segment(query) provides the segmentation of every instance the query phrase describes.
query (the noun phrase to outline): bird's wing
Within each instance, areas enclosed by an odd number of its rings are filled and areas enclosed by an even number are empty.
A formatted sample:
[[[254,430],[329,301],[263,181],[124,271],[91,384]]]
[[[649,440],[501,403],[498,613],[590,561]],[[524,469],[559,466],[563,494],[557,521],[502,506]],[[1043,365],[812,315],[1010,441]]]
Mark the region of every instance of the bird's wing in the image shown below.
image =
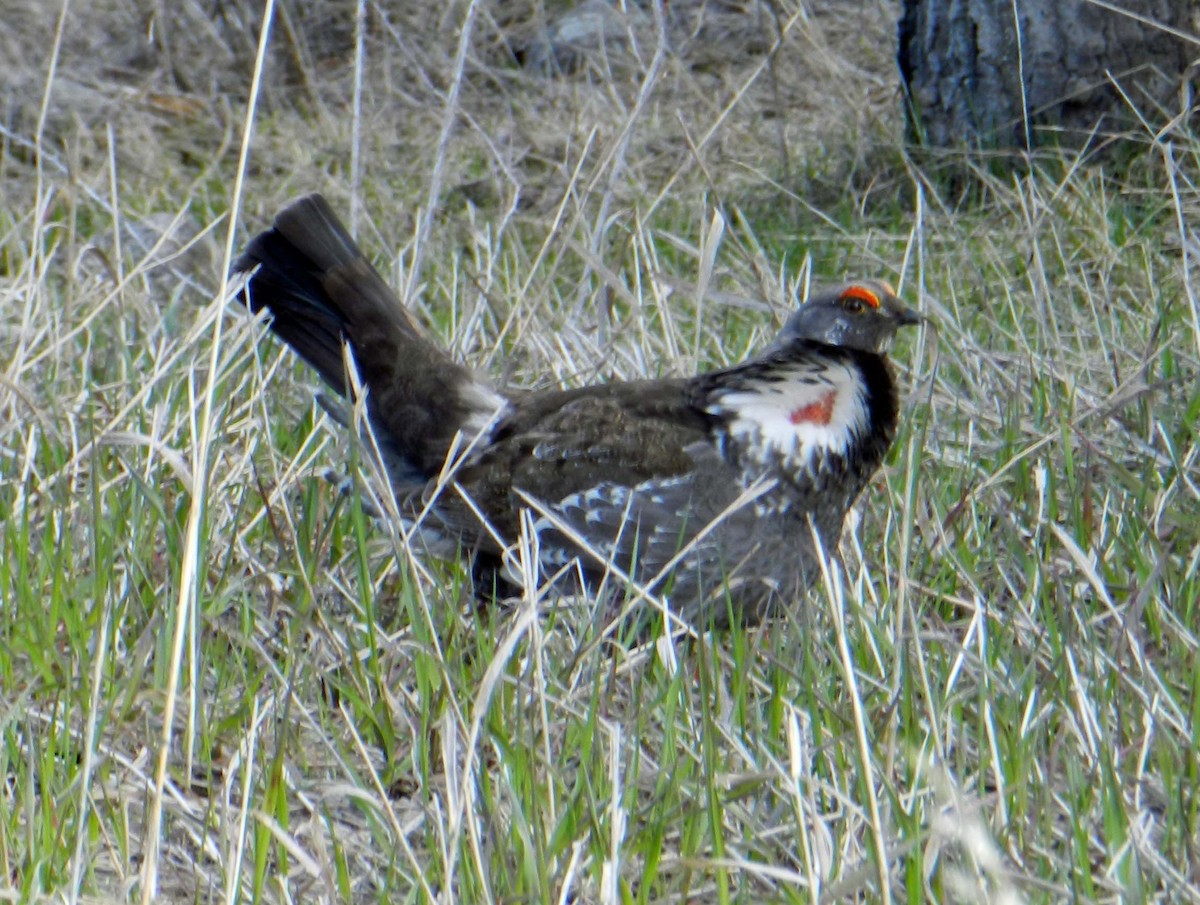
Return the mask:
[[[454,476],[454,486],[442,486],[435,510],[442,527],[459,533],[467,544],[496,548],[484,535],[494,534],[510,543],[519,535],[519,512],[522,508],[575,510],[582,506],[607,507],[606,498],[616,502],[626,490],[657,488],[658,504],[647,495],[644,506],[686,505],[686,495],[696,473],[698,452],[710,446],[706,418],[689,397],[690,382],[681,380],[607,384],[569,391],[542,393],[514,401],[514,413],[498,425],[487,448]]]
[[[692,463],[687,471],[673,475],[656,475],[635,483],[607,480],[565,496],[551,505],[539,504],[536,522],[540,557],[545,567],[558,569],[578,557],[586,574],[601,575],[610,570],[653,586],[674,566],[710,572],[736,568],[736,563],[726,561],[729,537],[750,538],[757,518],[754,502],[761,488],[742,489],[736,475],[709,441],[697,441],[684,449]]]

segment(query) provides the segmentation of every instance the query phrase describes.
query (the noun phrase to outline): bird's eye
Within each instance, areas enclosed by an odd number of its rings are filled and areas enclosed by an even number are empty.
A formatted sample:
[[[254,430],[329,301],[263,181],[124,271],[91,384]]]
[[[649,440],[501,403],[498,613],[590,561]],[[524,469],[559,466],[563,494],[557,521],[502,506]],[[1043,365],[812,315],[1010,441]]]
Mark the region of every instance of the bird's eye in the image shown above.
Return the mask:
[[[879,309],[881,304],[879,296],[867,286],[852,284],[844,289],[839,297],[844,309],[851,314],[860,314],[870,309]]]

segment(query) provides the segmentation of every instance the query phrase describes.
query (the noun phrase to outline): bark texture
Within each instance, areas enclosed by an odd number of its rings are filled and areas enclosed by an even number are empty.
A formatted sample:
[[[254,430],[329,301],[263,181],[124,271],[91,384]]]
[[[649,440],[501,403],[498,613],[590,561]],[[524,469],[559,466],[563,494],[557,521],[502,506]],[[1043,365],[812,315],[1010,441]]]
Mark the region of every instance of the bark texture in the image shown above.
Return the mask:
[[[909,96],[911,124],[918,139],[933,147],[1027,148],[1052,141],[1070,147],[1083,147],[1094,135],[1117,131],[1145,118],[1155,129],[1175,118],[1194,119],[1196,109],[1192,94],[1200,52],[1200,0],[905,0],[899,28],[899,67]]]

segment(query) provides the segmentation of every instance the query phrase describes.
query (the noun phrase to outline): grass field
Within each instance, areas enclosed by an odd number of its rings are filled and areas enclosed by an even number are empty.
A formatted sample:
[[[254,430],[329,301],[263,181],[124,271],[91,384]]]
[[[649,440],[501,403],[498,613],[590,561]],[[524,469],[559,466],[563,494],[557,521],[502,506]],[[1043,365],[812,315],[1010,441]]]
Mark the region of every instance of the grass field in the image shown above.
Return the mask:
[[[652,20],[626,22],[636,38],[564,75],[540,76],[513,63],[508,48],[537,32],[539,3],[447,5],[441,14],[369,11],[360,48],[348,0],[281,6],[265,55],[258,52],[257,3],[158,5],[113,0],[59,7],[12,0],[8,110],[0,161],[0,901],[63,902],[1033,902],[1200,901],[1200,445],[1200,306],[1197,295],[1200,136],[1131,134],[1119,169],[1067,158],[1014,167],[913,157],[903,143],[891,3],[785,0],[753,15],[731,3],[660,44]],[[510,387],[570,385],[611,377],[683,374],[737,360],[768,340],[802,286],[857,275],[888,279],[937,326],[905,338],[894,353],[905,392],[900,439],[842,540],[843,562],[790,619],[717,636],[622,646],[605,641],[587,602],[538,599],[477,611],[458,563],[413,559],[396,529],[330,480],[372,470],[312,400],[315,378],[221,294],[228,257],[288,199],[316,189],[345,212],[375,262],[454,352]]]

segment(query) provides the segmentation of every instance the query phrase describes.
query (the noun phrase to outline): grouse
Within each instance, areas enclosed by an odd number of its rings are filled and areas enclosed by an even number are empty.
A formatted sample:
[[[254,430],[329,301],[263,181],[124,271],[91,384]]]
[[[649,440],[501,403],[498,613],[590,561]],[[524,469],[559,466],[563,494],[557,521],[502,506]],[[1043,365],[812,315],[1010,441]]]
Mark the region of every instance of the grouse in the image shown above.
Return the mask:
[[[236,296],[254,312],[269,310],[269,327],[344,398],[353,392],[344,351],[347,344],[365,395],[366,412],[402,516],[475,556],[477,574],[502,576],[522,536],[536,554],[540,579],[573,590],[621,589],[657,595],[677,615],[697,626],[751,625],[794,601],[817,574],[820,552],[835,553],[846,513],[881,463],[897,431],[898,391],[886,351],[897,328],[922,321],[883,281],[862,280],[814,295],[793,314],[768,348],[743,363],[690,377],[610,382],[576,388],[531,392],[500,391],[428,339],[349,235],[325,199],[315,193],[287,205],[234,263],[234,272],[246,275]]]

